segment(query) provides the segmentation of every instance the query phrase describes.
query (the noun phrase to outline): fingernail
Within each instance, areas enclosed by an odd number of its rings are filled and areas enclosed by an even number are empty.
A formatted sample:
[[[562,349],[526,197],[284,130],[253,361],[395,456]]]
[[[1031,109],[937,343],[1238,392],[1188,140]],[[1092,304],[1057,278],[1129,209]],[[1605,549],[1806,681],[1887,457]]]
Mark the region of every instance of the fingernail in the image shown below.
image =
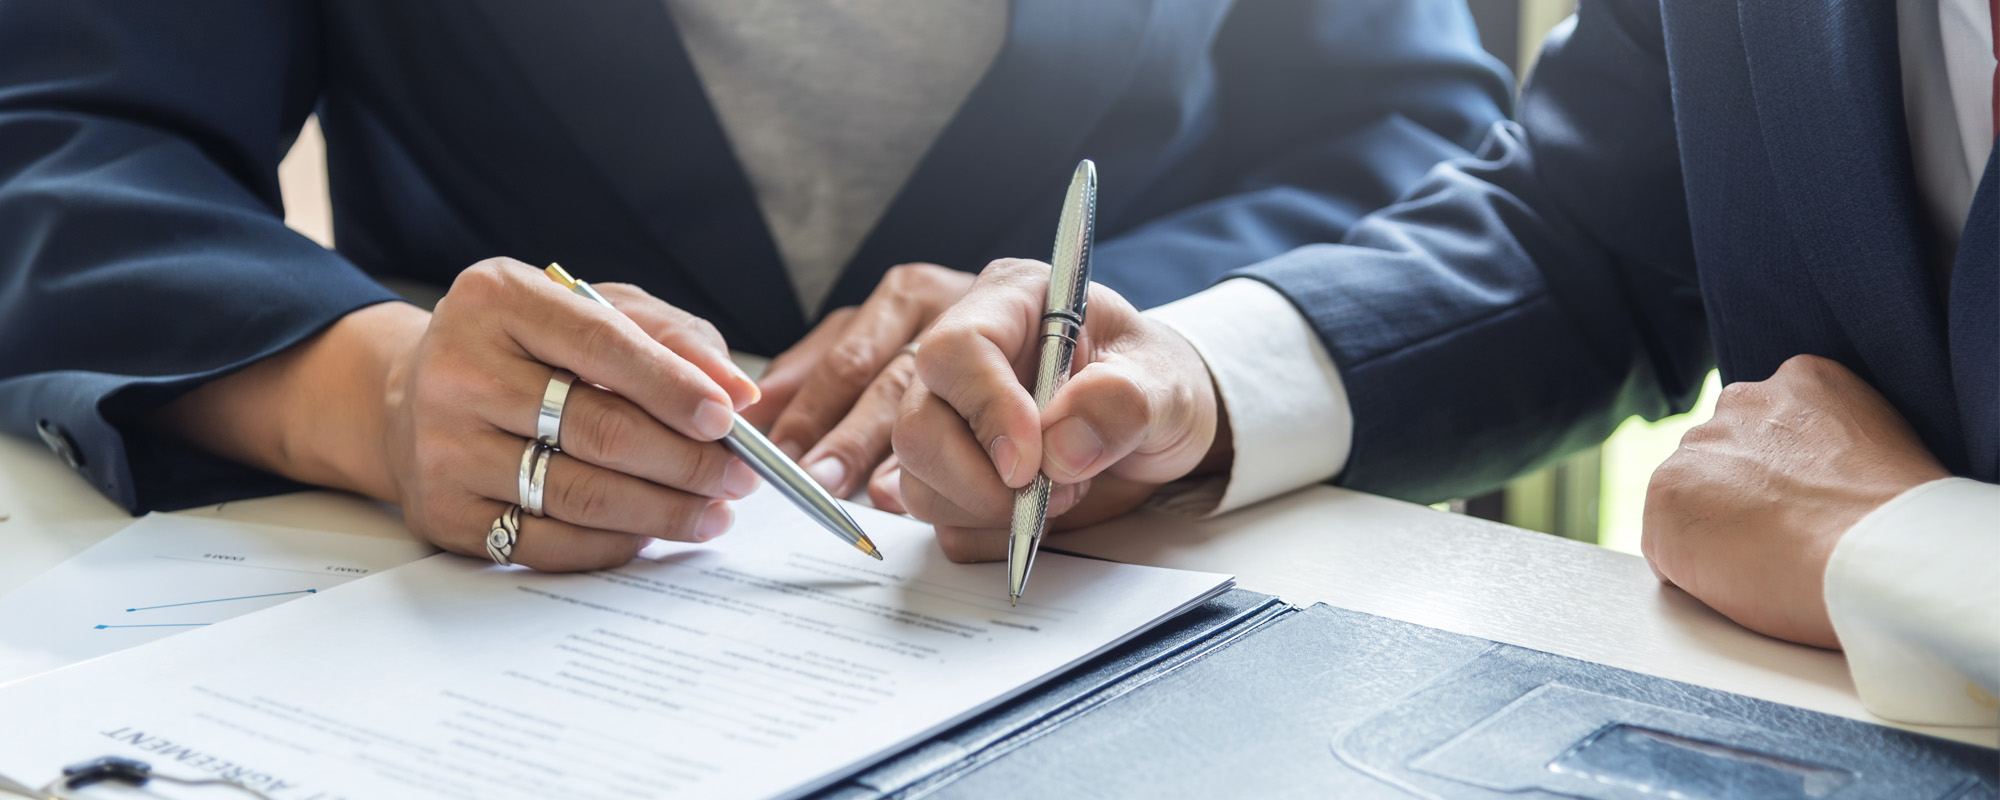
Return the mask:
[[[694,532],[694,537],[699,541],[707,541],[719,536],[728,530],[733,522],[733,512],[725,502],[715,502],[710,504],[704,512]]]
[[[739,411],[761,400],[761,387],[743,371],[739,368],[733,368],[732,371],[737,381],[748,390],[747,397],[736,407]]]
[[[806,467],[806,471],[824,487],[837,496],[844,496],[844,481],[847,470],[845,464],[835,457],[829,456],[815,461]]]
[[[723,480],[723,492],[734,500],[748,496],[758,488],[760,481],[758,474],[750,467],[740,460],[732,460],[726,468]]]
[[[1048,508],[1048,513],[1053,516],[1065,513],[1073,507],[1079,498],[1080,493],[1089,485],[1087,481],[1074,484],[1056,484],[1051,492]]]
[[[1068,417],[1055,424],[1045,434],[1045,446],[1054,465],[1066,475],[1075,476],[1087,468],[1103,453],[1103,443],[1094,430],[1080,418]]]
[[[696,434],[710,440],[718,439],[727,434],[733,425],[733,411],[729,406],[710,400],[703,400],[692,418]]]
[[[789,458],[796,461],[802,457],[804,453],[804,448],[795,441],[787,439],[782,441],[776,442],[775,446]]]
[[[1019,463],[1019,452],[1009,437],[1002,435],[992,440],[988,448],[991,459],[1003,482],[1011,486],[1013,473]]]

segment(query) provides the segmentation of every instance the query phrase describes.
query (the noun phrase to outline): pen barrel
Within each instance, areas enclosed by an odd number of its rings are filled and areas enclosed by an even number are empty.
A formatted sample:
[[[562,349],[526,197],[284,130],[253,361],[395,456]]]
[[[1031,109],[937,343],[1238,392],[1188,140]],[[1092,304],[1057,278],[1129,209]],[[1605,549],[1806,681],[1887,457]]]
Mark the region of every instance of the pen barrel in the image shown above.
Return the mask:
[[[801,469],[784,467],[791,462],[773,443],[753,426],[739,416],[721,443],[795,505],[825,528],[851,545],[860,541],[862,534],[833,497]]]
[[[1069,378],[1081,323],[1074,315],[1063,312],[1050,312],[1044,316],[1044,331],[1041,343],[1034,393],[1034,398],[1038,409],[1044,409]]]
[[[1017,492],[1011,518],[1009,551],[1011,590],[1018,596],[1034,559],[1038,541],[1045,532],[1048,502],[1053,486],[1046,476],[1037,472],[1031,483]],[[1035,399],[1038,409],[1045,407],[1066,382],[1073,362],[1078,326],[1074,315],[1051,311],[1046,317],[1035,386]]]

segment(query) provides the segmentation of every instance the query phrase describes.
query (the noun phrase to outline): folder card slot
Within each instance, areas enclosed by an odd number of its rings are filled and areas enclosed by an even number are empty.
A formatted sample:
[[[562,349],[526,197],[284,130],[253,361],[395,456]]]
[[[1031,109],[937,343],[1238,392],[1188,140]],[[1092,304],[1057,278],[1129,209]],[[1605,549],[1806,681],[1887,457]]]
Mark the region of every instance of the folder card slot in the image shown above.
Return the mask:
[[[1564,795],[1642,800],[1825,800],[1856,782],[1856,772],[1818,762],[1814,743],[1754,726],[1691,714],[1560,685],[1545,685],[1532,691],[1448,742],[1416,758],[1409,766],[1418,771],[1500,791],[1536,789]],[[1898,788],[1918,790],[1909,797],[1938,797],[1958,783],[1947,779],[1929,787],[1898,784]]]
[[[1768,800],[1821,800],[1851,782],[1855,776],[1848,770],[1806,763],[1618,722],[1601,728],[1546,766],[1550,772],[1653,795],[1701,800],[1736,800],[1740,798],[1764,798]]]
[[[1848,798],[1954,799],[1991,796],[1992,752],[1651,677],[1500,644],[1333,737],[1334,755],[1349,766],[1424,798],[1596,798],[1607,800],[1841,800]]]

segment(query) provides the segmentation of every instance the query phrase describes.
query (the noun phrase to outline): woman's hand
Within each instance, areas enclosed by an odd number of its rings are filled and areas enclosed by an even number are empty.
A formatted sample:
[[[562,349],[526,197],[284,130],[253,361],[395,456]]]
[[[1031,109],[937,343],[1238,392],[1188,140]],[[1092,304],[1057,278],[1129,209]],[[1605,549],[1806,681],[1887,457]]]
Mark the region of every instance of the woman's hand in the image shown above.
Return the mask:
[[[598,286],[618,312],[576,296],[521,262],[495,258],[464,270],[432,315],[397,303],[350,313],[324,335],[190,394],[170,406],[161,421],[215,451],[308,482],[350,489],[400,504],[412,531],[444,549],[484,558],[487,528],[518,498],[518,477],[524,451],[535,436],[541,397],[557,367],[577,374],[563,410],[559,452],[550,458],[544,491],[544,517],[523,516],[513,561],[543,570],[594,569],[625,563],[653,538],[702,542],[726,531],[732,518],[725,502],[754,490],[757,476],[717,442],[732,425],[732,411],[755,401],[758,388],[730,362],[725,344],[711,325],[627,285]]]
[[[975,276],[933,264],[913,263],[892,267],[861,307],[834,310],[804,339],[772,361],[761,382],[764,399],[745,412],[746,420],[769,429],[772,440],[830,491],[842,498],[853,493],[885,461],[899,402],[915,374],[906,348],[971,287]],[[876,504],[895,509],[894,503],[877,493]]]

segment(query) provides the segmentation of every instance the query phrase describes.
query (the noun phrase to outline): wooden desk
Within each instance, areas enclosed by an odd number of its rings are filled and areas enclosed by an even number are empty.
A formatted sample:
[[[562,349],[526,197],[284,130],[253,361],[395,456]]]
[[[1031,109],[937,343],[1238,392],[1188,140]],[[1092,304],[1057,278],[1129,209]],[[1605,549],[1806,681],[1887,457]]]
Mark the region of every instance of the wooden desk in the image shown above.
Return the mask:
[[[1122,561],[1234,573],[1241,586],[1304,604],[1319,602],[1834,714],[1883,723],[1862,709],[1839,654],[1785,643],[1743,630],[1678,590],[1663,588],[1636,557],[1524,530],[1340,489],[1316,487],[1212,521],[1198,523],[1149,512],[1050,540],[1050,547]],[[0,594],[16,587],[130,523],[130,518],[68,470],[38,443],[0,436],[0,573]],[[291,525],[370,536],[409,537],[393,507],[331,492],[310,492],[175,513]],[[1899,726],[1992,748],[2000,738],[1994,729]]]

